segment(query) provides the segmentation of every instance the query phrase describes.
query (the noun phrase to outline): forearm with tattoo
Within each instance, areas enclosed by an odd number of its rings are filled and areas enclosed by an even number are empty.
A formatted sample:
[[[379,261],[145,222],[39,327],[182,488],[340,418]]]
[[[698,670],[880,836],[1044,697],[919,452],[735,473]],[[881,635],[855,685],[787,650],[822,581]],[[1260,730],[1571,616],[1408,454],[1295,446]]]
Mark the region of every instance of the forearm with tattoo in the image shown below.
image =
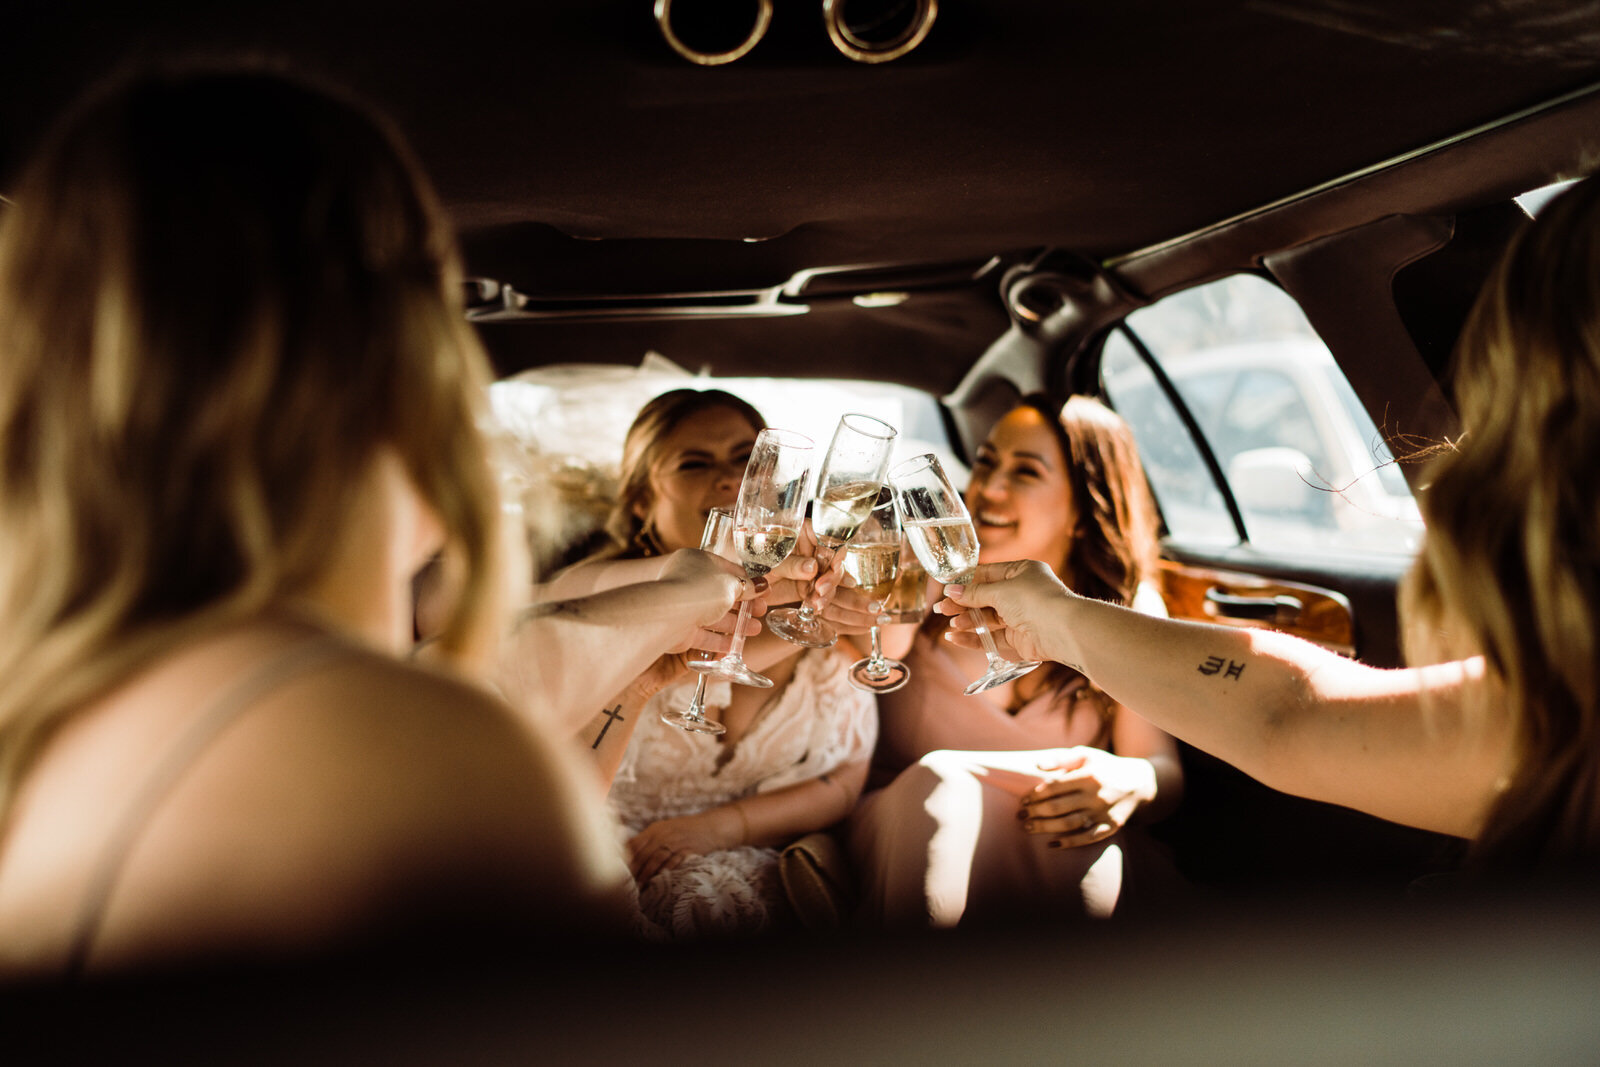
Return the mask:
[[[1208,657],[1196,668],[1199,674],[1210,676],[1214,676],[1221,673],[1224,679],[1240,679],[1246,664],[1219,656],[1213,655]]]

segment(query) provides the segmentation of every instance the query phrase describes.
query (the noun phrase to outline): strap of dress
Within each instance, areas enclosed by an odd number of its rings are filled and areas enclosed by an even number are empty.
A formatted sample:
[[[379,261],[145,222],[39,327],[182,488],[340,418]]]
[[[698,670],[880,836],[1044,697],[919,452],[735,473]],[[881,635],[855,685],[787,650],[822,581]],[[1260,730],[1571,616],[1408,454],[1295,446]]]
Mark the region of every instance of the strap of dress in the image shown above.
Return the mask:
[[[157,763],[114,825],[93,868],[80,906],[66,962],[66,976],[75,979],[82,975],[91,949],[104,920],[107,905],[127,859],[162,801],[216,738],[268,692],[326,663],[347,648],[326,635],[315,635],[294,643],[259,665],[213,700]]]

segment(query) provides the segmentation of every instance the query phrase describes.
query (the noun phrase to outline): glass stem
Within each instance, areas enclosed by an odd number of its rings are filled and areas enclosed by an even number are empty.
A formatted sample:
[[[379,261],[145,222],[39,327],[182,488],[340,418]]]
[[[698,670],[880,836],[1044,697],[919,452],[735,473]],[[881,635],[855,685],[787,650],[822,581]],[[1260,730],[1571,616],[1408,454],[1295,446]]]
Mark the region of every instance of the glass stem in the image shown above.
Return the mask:
[[[997,664],[1002,664],[1010,662],[1001,657],[989,628],[988,616],[981,608],[972,608],[972,612],[977,625],[975,629],[983,644],[991,667]]]
[[[693,720],[703,720],[704,701],[708,678],[703,672],[699,677],[690,703],[685,712],[686,716]]]
[[[741,603],[737,619],[735,631],[729,650],[724,660],[734,662],[742,662],[742,651],[745,641],[743,628],[750,611],[750,601],[746,600]]]
[[[887,663],[882,652],[881,645],[880,628],[874,624],[870,630],[871,651],[868,665],[866,669],[868,674],[874,677],[881,677],[887,673]]]

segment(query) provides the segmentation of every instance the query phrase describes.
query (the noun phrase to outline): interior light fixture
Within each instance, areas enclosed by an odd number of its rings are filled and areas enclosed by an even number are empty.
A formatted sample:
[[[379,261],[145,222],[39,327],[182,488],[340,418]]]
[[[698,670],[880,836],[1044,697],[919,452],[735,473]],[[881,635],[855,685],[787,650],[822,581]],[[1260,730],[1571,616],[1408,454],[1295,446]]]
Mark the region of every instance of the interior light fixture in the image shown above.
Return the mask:
[[[655,19],[666,43],[679,55],[698,65],[712,66],[730,63],[743,57],[765,36],[773,14],[772,0],[655,0],[654,9]],[[748,32],[742,28],[746,17],[750,19]]]
[[[823,0],[823,20],[829,36],[838,51],[853,61],[864,63],[884,63],[904,56],[922,43],[931,29],[938,12],[938,0]]]
[[[859,294],[852,297],[852,303],[861,308],[868,309],[894,307],[906,302],[909,298],[908,292],[885,291]]]

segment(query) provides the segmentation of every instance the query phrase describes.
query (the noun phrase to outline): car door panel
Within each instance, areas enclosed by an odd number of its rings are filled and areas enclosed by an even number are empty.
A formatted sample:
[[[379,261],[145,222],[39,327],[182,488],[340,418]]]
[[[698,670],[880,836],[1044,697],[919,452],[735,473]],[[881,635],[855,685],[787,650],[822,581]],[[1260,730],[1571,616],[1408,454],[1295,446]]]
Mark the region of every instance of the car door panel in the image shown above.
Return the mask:
[[[1355,655],[1355,626],[1350,601],[1340,592],[1303,583],[1268,579],[1256,574],[1195,563],[1185,564],[1169,560],[1162,564],[1162,587],[1171,616],[1242,628],[1282,630],[1345,655]]]

